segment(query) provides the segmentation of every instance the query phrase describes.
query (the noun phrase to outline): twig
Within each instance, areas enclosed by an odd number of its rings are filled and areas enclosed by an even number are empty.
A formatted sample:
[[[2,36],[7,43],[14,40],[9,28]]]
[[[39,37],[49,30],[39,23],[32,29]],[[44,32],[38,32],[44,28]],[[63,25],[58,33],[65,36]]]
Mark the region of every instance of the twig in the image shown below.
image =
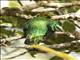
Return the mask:
[[[0,40],[12,41],[21,39],[21,36],[12,36],[14,37],[4,38]],[[24,39],[24,38],[23,37],[23,39]]]
[[[11,52],[9,54],[6,54],[6,56],[2,57],[6,59],[12,59],[20,56],[28,52],[26,49],[16,48],[15,51]],[[8,47],[9,49],[10,47]],[[17,51],[15,52],[15,51]],[[6,47],[7,48],[7,47]],[[17,52],[17,53],[16,53]]]
[[[18,55],[11,57],[5,59],[12,59],[20,56],[25,54],[26,53],[28,52],[26,51],[22,53],[21,53]]]
[[[80,28],[80,22],[79,22],[75,20],[74,22],[75,26],[78,26],[76,27]]]
[[[53,8],[49,8],[39,7],[40,8],[33,9],[32,12],[46,12],[55,11],[57,9]]]
[[[29,19],[33,18],[33,16],[24,14],[18,14],[15,16],[27,19]]]

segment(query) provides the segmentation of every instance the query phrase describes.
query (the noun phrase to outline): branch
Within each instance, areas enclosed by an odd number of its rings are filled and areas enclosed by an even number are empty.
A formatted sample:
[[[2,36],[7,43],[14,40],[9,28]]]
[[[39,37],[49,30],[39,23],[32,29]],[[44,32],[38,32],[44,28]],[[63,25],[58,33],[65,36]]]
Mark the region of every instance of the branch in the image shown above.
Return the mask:
[[[22,39],[27,39],[25,38],[20,38],[23,36],[12,36],[14,37],[2,38],[1,37],[1,41],[3,41],[7,40],[8,41],[12,41]],[[62,34],[60,35],[64,34],[66,34],[68,33],[56,31],[55,34]],[[70,38],[74,38],[76,37],[72,37]]]
[[[21,39],[21,36],[15,36],[7,38],[2,38],[0,41],[1,42],[2,41],[6,42],[7,41],[11,42],[12,41]],[[24,38],[23,37],[23,39],[24,39]]]
[[[74,1],[76,2],[68,3],[56,3],[52,2],[47,4],[44,4],[49,7],[53,7],[60,8],[65,7],[76,6],[80,6],[80,1]]]
[[[59,48],[64,48],[69,47],[67,48],[72,47],[76,48],[75,47],[79,48],[80,44],[80,40],[76,40],[78,41],[74,41],[63,43],[50,45],[44,45],[50,48],[61,49]],[[10,48],[28,48],[28,45],[23,45],[25,46],[16,46]]]
[[[71,46],[75,47],[79,47],[80,43],[80,40],[76,40],[78,41],[73,41],[65,43],[55,44],[51,45],[47,45],[48,47],[53,48],[60,48],[71,47]]]
[[[64,19],[73,18],[71,19],[79,18],[80,20],[80,13],[67,13],[69,14],[59,15],[53,16],[50,18],[55,19]]]
[[[22,11],[26,10],[30,11],[31,9],[31,12],[43,12],[52,11],[56,11],[55,7],[56,8],[59,8],[72,6],[78,6],[76,5],[80,6],[80,1],[78,1],[70,3],[56,3],[53,1],[50,2],[46,1],[37,1],[39,2],[33,1],[23,1],[25,2],[21,2],[23,6],[22,7],[21,9],[24,10]],[[47,6],[47,8],[44,8],[45,6]],[[39,7],[41,7],[43,6],[44,7],[42,8]],[[53,7],[55,8],[50,8]],[[27,5],[27,3],[28,3],[28,4]],[[26,7],[27,7],[27,8],[26,9]]]
[[[54,55],[67,60],[77,60],[75,58],[70,55],[67,54],[63,52],[57,51],[53,49],[43,46],[37,45],[33,45],[29,46],[25,46],[26,49],[27,47],[30,48],[34,48],[45,52],[49,54],[54,56]],[[22,53],[19,55],[13,56],[15,55],[9,56],[11,55],[4,57],[7,59],[11,59],[21,55],[25,53],[26,52]]]
[[[65,53],[57,51],[53,49],[48,48],[43,46],[35,45],[30,45],[32,46],[25,45],[27,46],[17,47],[16,48],[35,48],[48,53],[48,54],[55,55],[64,59],[69,60],[75,60],[73,57]],[[69,43],[58,44],[54,44],[53,47],[59,47],[60,48],[65,46],[69,46],[74,43],[78,43],[80,44],[80,40],[76,41],[72,41],[71,44]],[[50,47],[50,46],[51,45],[47,46]],[[16,47],[12,47],[14,48]],[[8,37],[8,39],[9,39],[9,38]],[[75,45],[76,44],[74,44],[74,45]]]
[[[79,21],[80,17],[80,13],[67,13],[69,14],[59,15],[55,15],[50,18],[53,19],[70,19],[68,18],[73,19],[77,18],[79,22],[80,20]],[[41,7],[37,9],[33,9],[32,12],[43,12],[54,11],[56,9],[51,8],[47,8],[45,9],[42,7]],[[19,14],[21,15],[16,15],[21,17],[23,18],[28,19],[34,18],[32,16],[24,14]],[[40,10],[40,8],[41,8],[41,9]]]
[[[51,48],[55,48],[59,49],[60,48],[64,48],[68,47],[68,48],[72,46],[74,47],[78,47],[80,44],[80,40],[75,40],[75,37],[70,37],[74,39],[74,41],[63,43],[58,44],[48,45],[47,46]],[[0,40],[1,42],[5,41],[3,42],[10,41],[8,42],[19,40],[25,40],[27,38],[21,38],[21,36],[13,36],[15,37],[4,38]],[[64,32],[55,32],[55,34],[67,34]],[[23,46],[18,46],[21,47],[25,47]],[[76,35],[78,33],[74,34]],[[77,35],[77,36],[78,36],[79,35]],[[17,48],[17,47],[16,46],[16,48]]]
[[[37,45],[31,45],[30,48],[35,48],[48,53],[49,54],[54,56],[55,55],[64,59],[69,60],[77,60],[75,58],[65,53],[57,51],[53,49],[48,48],[43,46]]]
[[[55,11],[57,9],[53,8],[49,8],[39,7],[40,8],[33,9],[32,12],[46,12]]]
[[[36,1],[38,2],[34,1],[25,1],[23,2],[22,0],[21,2],[23,6],[23,7],[27,7],[32,9],[36,7],[43,6],[54,7],[59,8],[63,7],[76,6],[80,6],[80,1],[77,1],[69,3],[56,3],[53,1],[47,2],[49,1]],[[27,3],[28,3],[28,4],[27,5]]]

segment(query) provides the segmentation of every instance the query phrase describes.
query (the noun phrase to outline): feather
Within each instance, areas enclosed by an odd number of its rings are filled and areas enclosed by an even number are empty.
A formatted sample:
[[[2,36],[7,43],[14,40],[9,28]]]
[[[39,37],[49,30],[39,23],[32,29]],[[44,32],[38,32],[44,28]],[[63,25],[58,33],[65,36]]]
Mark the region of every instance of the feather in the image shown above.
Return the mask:
[[[24,24],[24,29],[23,27],[24,35],[25,36],[27,36],[31,42],[34,42],[32,43],[36,44],[43,40],[44,36],[45,36],[49,29],[50,26],[50,29],[54,31],[57,27],[58,24],[57,21],[51,20],[47,18],[43,17],[39,17],[41,16],[37,17],[36,17],[30,20]]]

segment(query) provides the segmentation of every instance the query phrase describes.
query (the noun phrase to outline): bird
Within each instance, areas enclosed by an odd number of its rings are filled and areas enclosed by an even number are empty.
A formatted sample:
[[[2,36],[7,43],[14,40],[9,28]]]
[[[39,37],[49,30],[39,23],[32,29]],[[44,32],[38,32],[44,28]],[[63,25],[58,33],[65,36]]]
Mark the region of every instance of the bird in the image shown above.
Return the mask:
[[[60,25],[59,22],[56,20],[50,19],[46,17],[42,16],[39,16],[35,17],[31,19],[24,23],[23,31],[23,35],[26,39],[24,43],[27,44],[31,45],[32,44],[39,44],[39,43],[44,41],[44,37],[50,32],[48,31],[53,31],[53,32],[57,30],[57,28],[58,30]]]

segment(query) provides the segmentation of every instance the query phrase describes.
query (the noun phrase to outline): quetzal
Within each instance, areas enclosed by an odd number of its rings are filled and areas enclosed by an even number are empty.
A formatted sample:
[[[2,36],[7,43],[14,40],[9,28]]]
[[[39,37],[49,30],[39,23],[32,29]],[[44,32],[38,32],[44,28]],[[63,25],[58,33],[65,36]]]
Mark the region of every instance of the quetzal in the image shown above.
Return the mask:
[[[48,31],[52,30],[53,31],[57,30],[58,29],[60,25],[59,25],[58,21],[46,18],[47,17],[43,17],[39,16],[40,17],[35,17],[30,20],[27,21],[24,25],[23,31],[24,33],[24,37],[27,37],[26,41],[25,39],[25,44],[37,44],[42,41],[44,41],[44,37]]]

